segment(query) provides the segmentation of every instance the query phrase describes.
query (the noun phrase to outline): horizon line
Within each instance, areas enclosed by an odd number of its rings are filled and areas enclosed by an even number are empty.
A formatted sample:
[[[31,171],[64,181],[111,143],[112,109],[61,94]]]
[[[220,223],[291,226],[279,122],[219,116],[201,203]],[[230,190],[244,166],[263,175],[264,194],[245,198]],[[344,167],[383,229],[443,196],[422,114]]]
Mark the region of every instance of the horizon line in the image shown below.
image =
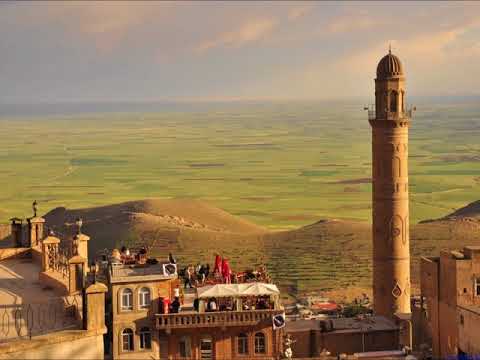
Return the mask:
[[[329,97],[264,97],[247,97],[235,96],[213,97],[181,97],[169,98],[147,99],[77,99],[53,101],[49,100],[31,101],[4,101],[0,100],[0,105],[12,106],[13,105],[54,105],[109,104],[120,104],[165,103],[230,103],[253,102],[267,101],[268,102],[293,102],[320,101],[318,102],[345,100],[362,99],[367,99],[371,97],[366,95],[353,95],[349,96]],[[479,98],[480,94],[410,94],[409,98]]]

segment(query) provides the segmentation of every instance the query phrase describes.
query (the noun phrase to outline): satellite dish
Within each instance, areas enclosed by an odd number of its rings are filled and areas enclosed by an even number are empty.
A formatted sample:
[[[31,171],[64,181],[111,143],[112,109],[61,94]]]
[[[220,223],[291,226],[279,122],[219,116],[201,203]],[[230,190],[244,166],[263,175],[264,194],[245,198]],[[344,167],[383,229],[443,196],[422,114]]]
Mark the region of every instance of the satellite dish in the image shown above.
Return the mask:
[[[177,268],[176,264],[171,264],[171,263],[169,264],[163,264],[163,272],[165,276],[172,276],[177,274]]]
[[[285,313],[280,314],[274,315],[272,319],[273,325],[274,330],[279,329],[285,327]]]

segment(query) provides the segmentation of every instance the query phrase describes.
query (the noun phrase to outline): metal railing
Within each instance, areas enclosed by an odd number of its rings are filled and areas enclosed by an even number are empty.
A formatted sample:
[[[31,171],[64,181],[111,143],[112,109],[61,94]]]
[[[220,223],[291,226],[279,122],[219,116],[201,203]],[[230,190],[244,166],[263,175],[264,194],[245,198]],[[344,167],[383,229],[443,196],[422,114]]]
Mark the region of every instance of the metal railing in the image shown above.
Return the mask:
[[[272,321],[273,316],[283,313],[283,310],[249,310],[245,311],[228,311],[220,312],[192,313],[156,314],[156,329],[187,328],[203,327],[234,326],[256,325],[264,321]]]
[[[412,119],[413,115],[413,114],[416,110],[416,107],[410,107],[403,111],[393,112],[385,111],[386,117],[386,119],[406,118]],[[376,120],[376,112],[375,105],[364,106],[364,110],[367,111],[368,120],[371,121]]]
[[[66,329],[79,328],[81,324],[83,300],[77,296],[69,297],[53,298],[41,303],[29,303],[0,305],[0,342],[6,342],[21,339],[31,339],[32,337]]]
[[[71,250],[68,248],[60,248],[57,254],[57,257],[55,262],[55,266],[54,270],[55,270],[61,274],[63,278],[68,278],[69,274],[69,260],[72,256],[71,254]]]

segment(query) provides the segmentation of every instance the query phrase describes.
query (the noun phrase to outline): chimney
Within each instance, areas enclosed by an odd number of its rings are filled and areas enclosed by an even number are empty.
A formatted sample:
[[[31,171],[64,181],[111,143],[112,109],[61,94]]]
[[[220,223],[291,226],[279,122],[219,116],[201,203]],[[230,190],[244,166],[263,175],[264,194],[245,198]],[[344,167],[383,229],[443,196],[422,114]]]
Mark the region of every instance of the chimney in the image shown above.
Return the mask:
[[[12,218],[10,219],[11,223],[11,235],[13,242],[13,246],[16,247],[22,247],[23,245],[22,226],[23,226],[22,222],[23,220],[19,218]]]

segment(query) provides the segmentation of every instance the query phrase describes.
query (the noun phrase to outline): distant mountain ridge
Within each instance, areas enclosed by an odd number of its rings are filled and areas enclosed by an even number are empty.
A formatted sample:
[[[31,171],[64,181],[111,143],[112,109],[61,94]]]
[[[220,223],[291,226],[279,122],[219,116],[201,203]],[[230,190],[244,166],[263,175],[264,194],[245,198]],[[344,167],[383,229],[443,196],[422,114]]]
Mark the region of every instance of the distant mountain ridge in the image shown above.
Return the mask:
[[[445,218],[454,218],[463,217],[463,218],[467,217],[471,218],[478,219],[480,220],[480,200],[477,200],[461,208],[446,216]]]
[[[473,222],[478,222],[480,227],[480,200],[475,200],[477,201],[472,202],[461,208],[456,210],[453,212],[443,217],[435,219],[430,219],[421,221],[420,224],[424,224],[438,222],[452,221]]]

